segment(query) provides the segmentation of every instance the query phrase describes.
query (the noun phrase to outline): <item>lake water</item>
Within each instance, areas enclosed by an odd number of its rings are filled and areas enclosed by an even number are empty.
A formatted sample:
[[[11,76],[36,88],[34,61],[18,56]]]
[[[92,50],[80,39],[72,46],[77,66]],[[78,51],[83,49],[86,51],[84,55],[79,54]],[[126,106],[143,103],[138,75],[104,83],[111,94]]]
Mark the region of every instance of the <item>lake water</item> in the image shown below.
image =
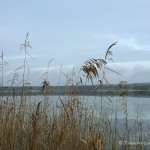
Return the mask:
[[[98,96],[91,96],[87,95],[79,96],[74,96],[74,97],[67,95],[52,95],[48,96],[48,101],[50,101],[52,106],[53,105],[59,108],[59,104],[60,106],[61,104],[60,98],[62,101],[66,101],[70,99],[74,98],[79,102],[80,102],[84,103],[85,107],[87,107],[92,110],[93,108],[95,116],[99,117],[99,113],[102,103],[102,107],[109,111],[111,110],[111,112],[117,109],[118,114],[118,118],[123,118],[123,113],[124,103],[127,102],[127,106],[128,118],[131,119],[139,117],[141,119],[150,120],[150,97],[140,97],[142,96],[135,97],[137,96],[131,97],[126,97],[122,98],[119,96],[108,96],[110,97],[103,96],[103,97],[96,95]],[[38,95],[36,96],[27,96],[26,98],[29,104],[30,103],[34,103],[35,105],[39,103],[37,102],[43,102],[45,98],[44,96]],[[8,101],[12,99],[11,96],[4,96],[3,99],[3,101]],[[20,101],[20,97],[17,96],[15,97],[16,101]]]

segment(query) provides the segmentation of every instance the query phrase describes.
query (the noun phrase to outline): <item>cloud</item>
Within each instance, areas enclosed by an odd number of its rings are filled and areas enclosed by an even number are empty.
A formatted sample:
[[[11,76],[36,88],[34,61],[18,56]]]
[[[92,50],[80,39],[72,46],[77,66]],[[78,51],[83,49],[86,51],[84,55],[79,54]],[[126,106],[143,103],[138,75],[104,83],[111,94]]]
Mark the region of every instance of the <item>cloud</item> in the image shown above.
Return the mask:
[[[149,76],[150,74],[150,67],[149,69],[141,67],[142,66],[138,66],[134,68],[133,69],[130,76],[129,77],[130,82],[150,82]]]
[[[138,66],[142,67],[143,68],[149,68],[150,70],[150,60],[136,60],[138,61],[132,60],[134,61],[127,61],[115,63],[111,63],[107,64],[111,67],[116,68],[125,68],[125,67],[129,69],[132,69]]]
[[[123,75],[124,76],[121,76],[113,72],[108,70],[106,73],[106,75],[108,79],[110,82],[111,83],[115,83],[115,84],[122,80],[127,82],[128,83],[135,83],[150,82],[149,76],[150,72],[150,61],[132,61],[134,62],[129,62],[113,63],[109,64],[109,68],[110,68],[115,71]]]
[[[132,37],[133,38],[120,38],[119,42],[122,47],[127,47],[131,49],[131,50],[142,51],[150,51],[150,45],[148,44],[140,44],[137,39]]]
[[[72,64],[71,66],[71,64],[69,65],[55,66],[50,66],[48,70],[51,71],[60,70],[62,66],[62,70],[66,70],[65,71],[73,69],[73,67],[77,66]],[[29,69],[33,72],[42,71],[46,71],[47,69],[47,67],[34,67],[36,68],[31,68]]]
[[[150,46],[149,41],[146,41],[146,39],[144,45],[141,38],[139,39],[140,38],[136,35],[134,35],[134,36],[127,33],[125,35],[123,34],[102,34],[104,35],[95,34],[91,35],[94,36],[92,37],[98,39],[102,41],[114,42],[118,41],[119,46],[127,48],[130,50],[143,51],[150,51]]]

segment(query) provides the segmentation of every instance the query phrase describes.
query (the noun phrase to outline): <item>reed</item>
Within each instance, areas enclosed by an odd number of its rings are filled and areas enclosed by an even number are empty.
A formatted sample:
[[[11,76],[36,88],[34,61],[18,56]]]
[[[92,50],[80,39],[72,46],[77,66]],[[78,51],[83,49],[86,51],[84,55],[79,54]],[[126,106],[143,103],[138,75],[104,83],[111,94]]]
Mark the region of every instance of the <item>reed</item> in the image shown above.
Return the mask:
[[[0,101],[0,149],[5,150],[33,150],[71,150],[69,149],[78,150],[117,150],[124,149],[122,150],[137,149],[149,149],[148,146],[138,145],[129,145],[122,141],[125,141],[130,141],[131,136],[136,138],[137,142],[148,142],[149,138],[142,137],[145,132],[143,130],[142,121],[137,118],[132,128],[137,129],[134,134],[130,129],[128,116],[127,93],[124,87],[126,83],[122,81],[118,86],[120,93],[120,100],[115,99],[115,96],[109,97],[106,92],[102,92],[100,99],[100,107],[96,108],[97,103],[91,108],[88,103],[86,97],[79,96],[76,91],[70,88],[77,84],[84,85],[83,80],[89,81],[92,85],[94,79],[101,84],[97,85],[103,87],[104,83],[109,85],[105,70],[108,69],[118,74],[117,72],[107,67],[108,62],[112,56],[111,48],[116,45],[116,42],[111,45],[107,50],[104,59],[91,59],[86,61],[81,68],[81,74],[77,75],[75,74],[74,69],[70,75],[63,73],[66,77],[66,90],[70,92],[62,97],[58,95],[57,101],[57,105],[52,102],[53,95],[49,95],[50,85],[48,77],[48,70],[51,60],[49,63],[46,71],[43,75],[44,79],[42,86],[43,94],[39,100],[35,97],[27,96],[25,89],[25,84],[28,84],[26,77],[27,64],[26,55],[29,55],[26,49],[31,47],[28,38],[29,34],[27,34],[25,42],[21,47],[24,51],[25,56],[23,65],[15,70],[12,74],[13,78],[9,81],[12,87],[12,95],[5,100],[1,98]],[[23,68],[22,82],[22,92],[21,96],[15,96],[15,91],[13,91],[13,87],[18,78],[17,70]],[[118,107],[123,109],[124,117],[123,123],[120,128],[118,113]],[[102,76],[100,76],[100,72],[102,72]],[[120,140],[122,142],[120,146]]]

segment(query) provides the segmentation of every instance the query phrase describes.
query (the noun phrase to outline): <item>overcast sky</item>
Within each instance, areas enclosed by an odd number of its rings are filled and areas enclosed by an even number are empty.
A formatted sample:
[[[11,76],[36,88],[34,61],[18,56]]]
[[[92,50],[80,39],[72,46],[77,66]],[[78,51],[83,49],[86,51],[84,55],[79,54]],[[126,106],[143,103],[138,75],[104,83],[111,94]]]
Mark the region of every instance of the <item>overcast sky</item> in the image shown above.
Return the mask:
[[[117,45],[112,48],[114,62],[111,62],[108,66],[126,77],[119,76],[108,72],[108,77],[111,83],[117,83],[121,80],[125,80],[129,83],[138,82],[150,82],[150,5],[150,1],[148,0],[83,0],[20,0],[0,0],[0,52],[4,51],[4,59],[9,63],[5,68],[5,81],[7,81],[13,76],[8,74],[23,65],[24,53],[19,48],[24,41],[27,32],[29,32],[29,39],[32,49],[28,49],[28,52],[34,59],[27,59],[30,70],[30,83],[33,85],[40,85],[41,81],[40,78],[44,72],[50,60],[54,58],[50,65],[49,72],[49,80],[52,85],[58,85],[60,78],[61,84],[65,84],[65,77],[62,73],[60,76],[60,69],[62,65],[61,71],[66,74],[71,72],[73,67],[77,73],[84,61],[90,58],[104,58],[106,50],[111,43],[118,41]],[[22,70],[18,70],[21,81]]]

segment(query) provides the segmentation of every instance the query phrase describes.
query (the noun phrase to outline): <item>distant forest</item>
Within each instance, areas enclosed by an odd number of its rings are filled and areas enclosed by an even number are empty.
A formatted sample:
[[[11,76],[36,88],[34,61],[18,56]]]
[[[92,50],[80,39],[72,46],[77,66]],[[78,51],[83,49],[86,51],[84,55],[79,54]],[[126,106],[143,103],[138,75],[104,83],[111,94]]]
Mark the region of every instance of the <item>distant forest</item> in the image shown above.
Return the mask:
[[[67,86],[69,85],[63,86],[49,86],[48,92],[45,94],[60,95],[76,94],[81,95],[96,95],[107,94],[111,96],[115,95],[128,94],[129,96],[133,96],[137,95],[142,96],[150,96],[150,83],[135,83],[131,84],[118,84],[100,85],[77,85]],[[16,95],[14,96],[21,95],[22,89],[23,87],[26,95],[43,95],[42,87],[38,86],[31,86],[21,87],[19,86],[13,87],[7,86],[9,87],[0,87],[0,95],[3,96]]]

